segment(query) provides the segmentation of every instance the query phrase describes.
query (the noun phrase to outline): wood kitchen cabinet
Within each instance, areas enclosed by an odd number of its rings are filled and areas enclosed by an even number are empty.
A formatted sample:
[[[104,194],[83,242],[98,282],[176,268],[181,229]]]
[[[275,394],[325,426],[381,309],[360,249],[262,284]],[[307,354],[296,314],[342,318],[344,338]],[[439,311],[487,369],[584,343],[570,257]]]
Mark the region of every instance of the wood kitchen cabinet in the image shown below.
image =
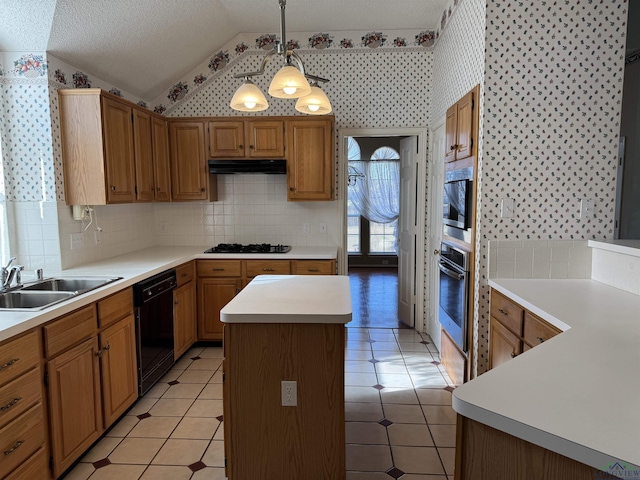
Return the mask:
[[[326,119],[304,119],[287,121],[287,156],[288,201],[294,201],[333,200],[334,172],[334,144],[333,135],[334,119],[331,117]]]
[[[272,119],[268,120],[252,119],[229,120],[223,119],[208,122],[209,148],[209,158],[284,158],[285,145],[284,140],[284,121]]]
[[[132,112],[133,118],[133,126],[134,134],[133,138],[135,163],[136,195],[136,200],[149,202],[154,200],[154,193],[153,152],[152,129],[152,123],[150,114],[137,109]]]
[[[152,142],[154,174],[154,202],[167,202],[171,200],[171,171],[169,151],[169,143],[168,122],[154,115],[151,120],[152,136]]]
[[[172,201],[206,200],[209,196],[207,191],[208,179],[208,172],[205,151],[205,126],[203,121],[170,121],[169,125],[172,193]]]
[[[199,277],[197,281],[198,311],[198,340],[213,340],[218,341],[222,340],[223,334],[223,325],[220,321],[220,310],[242,289],[242,280],[239,278],[203,278]]]
[[[196,282],[194,281],[195,273],[195,267],[194,262],[189,262],[176,268],[177,282],[177,288],[174,292],[174,357],[176,360],[196,342],[197,334],[196,309]]]
[[[446,133],[445,152],[445,162],[450,162],[463,159],[475,155],[475,131],[477,128],[476,122],[474,121],[477,95],[477,88],[476,88],[465,95],[457,102],[447,109],[445,129]]]

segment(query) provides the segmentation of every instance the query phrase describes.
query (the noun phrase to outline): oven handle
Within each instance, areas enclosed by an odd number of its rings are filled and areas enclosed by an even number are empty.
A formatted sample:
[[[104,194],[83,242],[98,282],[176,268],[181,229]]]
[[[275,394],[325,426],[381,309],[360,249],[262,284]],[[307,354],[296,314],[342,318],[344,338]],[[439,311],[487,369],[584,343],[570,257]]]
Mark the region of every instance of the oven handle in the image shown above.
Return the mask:
[[[458,280],[462,280],[465,278],[465,274],[457,272],[446,267],[441,263],[438,263],[440,271],[444,273],[448,276]]]

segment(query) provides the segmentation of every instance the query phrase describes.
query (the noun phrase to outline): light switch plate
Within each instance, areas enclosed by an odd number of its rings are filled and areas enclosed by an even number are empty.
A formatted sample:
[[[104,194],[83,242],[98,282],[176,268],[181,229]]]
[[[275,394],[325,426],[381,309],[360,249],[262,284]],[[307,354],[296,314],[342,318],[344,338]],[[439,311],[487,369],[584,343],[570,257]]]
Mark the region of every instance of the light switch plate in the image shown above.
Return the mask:
[[[587,219],[594,218],[594,199],[582,199],[580,205],[580,219]]]
[[[501,218],[514,218],[514,198],[502,198],[501,201],[501,207],[500,214]]]
[[[83,234],[81,233],[75,233],[70,235],[70,246],[71,250],[78,249],[82,248],[83,246],[84,239],[83,238]]]
[[[310,232],[310,223],[303,223],[302,233],[305,234],[309,234]]]

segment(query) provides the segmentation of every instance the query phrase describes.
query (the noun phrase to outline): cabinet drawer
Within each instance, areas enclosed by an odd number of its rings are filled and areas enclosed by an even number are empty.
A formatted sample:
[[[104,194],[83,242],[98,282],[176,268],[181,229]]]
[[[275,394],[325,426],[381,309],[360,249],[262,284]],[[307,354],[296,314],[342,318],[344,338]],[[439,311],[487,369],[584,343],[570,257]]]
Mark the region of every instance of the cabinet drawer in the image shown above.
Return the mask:
[[[524,309],[515,303],[508,299],[498,292],[492,289],[491,294],[491,316],[500,321],[501,323],[519,336],[522,335]]]
[[[90,305],[54,321],[43,328],[46,354],[47,358],[53,356],[69,348],[94,335],[96,331],[96,313],[94,305]]]
[[[294,265],[294,274],[299,275],[335,275],[335,265],[333,260],[297,260]]]
[[[28,334],[4,344],[0,348],[0,385],[7,382],[39,364],[40,356],[38,345],[38,336],[36,330]]]
[[[97,302],[98,308],[98,313],[99,327],[101,328],[127,316],[133,313],[133,297],[131,288],[127,288],[102,300]]]
[[[193,280],[195,273],[194,262],[190,262],[180,266],[176,268],[177,284],[177,288]]]
[[[523,337],[526,342],[533,346],[540,344],[558,334],[562,332],[561,331],[534,315],[527,311],[524,311],[524,332]]]
[[[0,425],[5,425],[16,418],[36,403],[40,402],[42,394],[41,390],[40,373],[40,368],[38,367],[0,388]]]
[[[43,446],[30,457],[19,467],[3,480],[44,479],[51,478],[47,463],[47,455]]]
[[[274,260],[246,260],[247,276],[249,278],[264,274],[276,275],[281,274],[287,275],[291,273],[291,268],[290,261]]]
[[[241,260],[205,260],[197,262],[197,277],[241,277]]]
[[[44,440],[43,408],[41,403],[39,403],[0,430],[0,474],[2,478],[20,465],[43,445]]]

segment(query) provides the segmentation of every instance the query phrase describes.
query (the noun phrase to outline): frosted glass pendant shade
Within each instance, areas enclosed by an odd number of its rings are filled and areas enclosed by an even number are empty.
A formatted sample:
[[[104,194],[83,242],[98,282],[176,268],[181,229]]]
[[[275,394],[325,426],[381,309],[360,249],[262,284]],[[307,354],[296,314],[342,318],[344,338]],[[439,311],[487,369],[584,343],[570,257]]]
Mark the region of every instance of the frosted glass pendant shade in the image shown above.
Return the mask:
[[[266,110],[268,107],[268,102],[260,89],[251,81],[247,79],[238,89],[235,93],[230,103],[231,108],[238,111],[253,112]]]
[[[302,73],[296,68],[289,65],[284,65],[276,74],[272,80],[268,91],[271,96],[278,98],[285,98],[289,99],[302,97],[311,93],[311,88],[308,82]]]
[[[332,111],[332,107],[328,98],[324,92],[319,87],[315,85],[311,87],[311,92],[309,95],[299,98],[296,103],[295,108],[298,111],[305,114],[318,115],[328,114]]]

